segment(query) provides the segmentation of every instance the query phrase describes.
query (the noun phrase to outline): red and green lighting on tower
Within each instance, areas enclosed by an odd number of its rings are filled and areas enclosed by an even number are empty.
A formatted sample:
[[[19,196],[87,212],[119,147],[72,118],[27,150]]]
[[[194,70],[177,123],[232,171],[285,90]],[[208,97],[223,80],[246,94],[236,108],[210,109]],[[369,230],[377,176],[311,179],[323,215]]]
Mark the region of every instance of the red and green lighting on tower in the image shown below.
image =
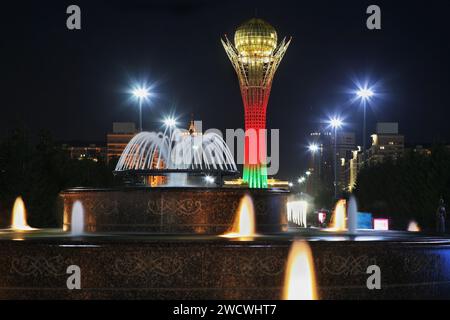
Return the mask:
[[[254,18],[246,22],[237,28],[234,38],[234,45],[226,38],[222,42],[226,52],[238,75],[245,113],[245,128],[246,132],[244,158],[243,180],[251,188],[268,188],[266,156],[267,158],[266,137],[266,112],[274,75],[290,43],[284,39],[278,44],[276,30],[269,24],[263,20]]]

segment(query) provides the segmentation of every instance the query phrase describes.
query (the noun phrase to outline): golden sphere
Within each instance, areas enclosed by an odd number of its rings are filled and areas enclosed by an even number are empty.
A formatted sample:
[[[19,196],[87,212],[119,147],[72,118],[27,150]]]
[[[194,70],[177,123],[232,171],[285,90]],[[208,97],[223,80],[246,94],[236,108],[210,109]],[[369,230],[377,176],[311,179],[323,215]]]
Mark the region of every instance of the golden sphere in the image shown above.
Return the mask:
[[[275,29],[268,23],[261,19],[254,18],[239,26],[236,31],[234,38],[235,46],[241,56],[253,58],[251,57],[259,58],[270,57],[277,46],[277,34]]]

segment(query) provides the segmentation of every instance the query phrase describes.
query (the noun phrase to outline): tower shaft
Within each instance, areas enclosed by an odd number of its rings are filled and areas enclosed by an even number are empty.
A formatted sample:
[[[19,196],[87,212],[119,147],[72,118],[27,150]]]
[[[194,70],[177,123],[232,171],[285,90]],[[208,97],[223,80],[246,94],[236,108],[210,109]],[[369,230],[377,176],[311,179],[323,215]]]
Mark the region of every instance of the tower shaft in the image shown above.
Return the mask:
[[[245,130],[246,134],[245,140],[244,165],[243,180],[248,183],[251,188],[267,188],[267,176],[266,157],[267,153],[266,142],[266,113],[270,92],[270,86],[268,87],[253,87],[241,88],[241,92],[244,106]]]

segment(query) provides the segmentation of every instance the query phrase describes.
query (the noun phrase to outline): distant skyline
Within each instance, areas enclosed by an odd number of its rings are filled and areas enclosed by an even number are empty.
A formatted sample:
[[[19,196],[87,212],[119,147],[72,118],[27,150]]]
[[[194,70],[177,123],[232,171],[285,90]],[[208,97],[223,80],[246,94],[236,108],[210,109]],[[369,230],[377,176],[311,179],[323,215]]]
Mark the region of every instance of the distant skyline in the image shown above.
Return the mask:
[[[154,84],[158,95],[149,107],[144,108],[144,129],[155,130],[161,126],[160,120],[167,114],[181,115],[180,127],[189,121],[191,113],[202,122],[205,129],[212,127],[222,129],[243,127],[243,109],[236,75],[220,43],[220,38],[227,34],[232,39],[236,26],[256,15],[276,27],[279,38],[293,36],[292,43],[275,77],[268,108],[268,128],[280,129],[280,179],[296,176],[306,168],[308,136],[327,116],[339,111],[346,118],[347,130],[357,133],[357,141],[361,145],[362,111],[349,103],[355,80],[377,82],[378,97],[367,113],[368,132],[374,132],[376,121],[399,122],[399,131],[406,136],[406,143],[430,143],[437,139],[449,141],[450,98],[447,92],[450,84],[450,27],[447,22],[450,3],[444,0],[431,0],[426,3],[413,1],[376,1],[382,11],[382,30],[370,31],[365,27],[366,9],[373,2],[363,0],[331,1],[203,1],[95,0],[77,2],[82,11],[82,31],[68,31],[65,24],[67,1],[33,1],[2,4],[4,15],[0,21],[2,57],[4,61],[1,74],[2,108],[0,119],[0,138],[8,131],[22,124],[34,131],[48,128],[58,140],[103,141],[106,133],[112,130],[112,122],[138,121],[138,109],[129,100],[128,91],[134,80],[145,79]]]

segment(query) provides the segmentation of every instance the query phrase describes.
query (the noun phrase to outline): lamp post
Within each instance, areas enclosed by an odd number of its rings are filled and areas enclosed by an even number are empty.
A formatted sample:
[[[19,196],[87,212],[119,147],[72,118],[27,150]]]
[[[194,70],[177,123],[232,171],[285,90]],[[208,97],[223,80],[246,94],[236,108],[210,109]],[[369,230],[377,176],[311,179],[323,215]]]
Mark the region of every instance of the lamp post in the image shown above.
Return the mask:
[[[299,187],[300,192],[302,192],[302,187],[305,183],[306,182],[306,178],[303,176],[298,179]],[[307,191],[304,188],[305,192]]]
[[[312,168],[314,175],[313,179],[311,182],[311,192],[315,194],[317,190],[316,190],[318,183],[319,180],[321,176],[321,159],[319,154],[319,159],[317,165],[316,162],[316,155],[320,150],[320,146],[316,143],[310,143],[308,147],[309,152],[311,152],[311,156]]]
[[[337,117],[334,117],[329,120],[330,125],[334,130],[334,154],[333,158],[334,166],[334,192],[335,200],[337,197],[337,131],[342,125],[343,124],[341,119]]]
[[[319,150],[319,145],[315,143],[310,143],[308,147],[309,152],[311,152],[312,162],[312,166],[314,172],[316,169],[315,156],[316,154]],[[320,174],[320,164],[319,166],[319,176]]]
[[[373,91],[369,88],[364,87],[358,90],[356,94],[359,99],[360,99],[363,106],[363,155],[362,159],[363,165],[365,165],[366,157],[366,106],[369,99],[374,95]]]
[[[143,131],[142,120],[142,107],[143,103],[150,95],[149,89],[145,87],[142,86],[137,88],[132,91],[133,96],[138,100],[139,112],[139,132],[141,132]]]
[[[169,131],[169,136],[171,140],[172,138],[173,128],[176,128],[177,124],[177,122],[175,118],[170,116],[165,118],[164,118],[163,122],[165,127],[164,136],[166,133],[168,129]]]

